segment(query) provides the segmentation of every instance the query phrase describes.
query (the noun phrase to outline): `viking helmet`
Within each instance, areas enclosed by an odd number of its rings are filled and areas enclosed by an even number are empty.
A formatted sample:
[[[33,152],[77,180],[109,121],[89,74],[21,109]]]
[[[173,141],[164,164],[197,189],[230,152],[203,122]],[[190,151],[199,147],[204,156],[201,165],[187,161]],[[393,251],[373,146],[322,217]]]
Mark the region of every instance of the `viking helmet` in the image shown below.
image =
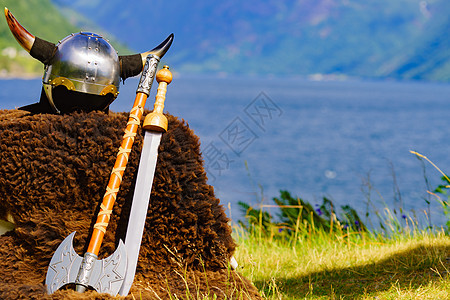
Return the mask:
[[[111,102],[116,98],[119,92],[120,72],[119,58],[115,50],[107,41],[97,34],[85,32],[70,35],[56,45],[56,50],[50,62],[46,67],[43,77],[43,82],[44,90],[51,106],[57,111],[61,111],[65,103],[58,103],[53,100],[52,89],[61,85],[65,86],[68,91],[73,91],[95,95],[103,96],[110,94],[106,97],[101,97],[102,100],[92,104],[93,108],[100,110],[106,109]]]
[[[5,16],[12,33],[21,46],[29,52],[31,56],[39,60],[45,65],[45,71],[43,77],[43,92],[41,96],[41,102],[47,102],[53,112],[60,113],[66,113],[77,110],[89,111],[96,110],[107,111],[109,106],[118,95],[120,78],[124,79],[137,75],[141,72],[148,54],[152,54],[162,58],[169,48],[173,39],[173,34],[152,50],[144,53],[125,56],[119,56],[109,42],[101,36],[91,32],[81,32],[69,35],[56,45],[41,39],[29,33],[25,28],[21,26],[9,10],[5,7]]]

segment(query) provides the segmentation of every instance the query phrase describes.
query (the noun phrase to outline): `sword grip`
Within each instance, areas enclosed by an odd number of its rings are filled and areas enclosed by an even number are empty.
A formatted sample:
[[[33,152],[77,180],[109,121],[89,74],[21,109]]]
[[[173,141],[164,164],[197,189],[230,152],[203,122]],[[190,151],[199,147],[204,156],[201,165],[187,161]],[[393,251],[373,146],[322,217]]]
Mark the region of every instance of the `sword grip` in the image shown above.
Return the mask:
[[[159,132],[163,132],[167,131],[168,125],[168,121],[163,112],[167,89],[167,85],[171,83],[173,76],[166,64],[162,69],[157,72],[156,77],[157,82],[159,83],[156,96],[155,101],[153,112],[150,113],[145,117],[143,125],[143,129],[153,131]]]

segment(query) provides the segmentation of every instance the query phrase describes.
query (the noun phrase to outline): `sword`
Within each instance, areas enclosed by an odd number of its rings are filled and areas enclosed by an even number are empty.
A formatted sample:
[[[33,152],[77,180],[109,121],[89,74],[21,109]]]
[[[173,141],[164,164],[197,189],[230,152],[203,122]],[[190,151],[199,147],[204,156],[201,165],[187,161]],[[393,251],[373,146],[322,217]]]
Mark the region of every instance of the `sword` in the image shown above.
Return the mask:
[[[135,188],[125,240],[125,249],[127,253],[128,262],[124,280],[119,292],[120,296],[127,296],[134,280],[139,253],[152,187],[157,160],[159,143],[163,132],[167,131],[168,123],[167,119],[163,114],[164,103],[167,86],[172,80],[172,75],[167,65],[156,74],[156,79],[159,84],[157,91],[156,99],[153,112],[148,114],[145,118],[143,128],[145,130],[144,139],[137,176]]]
[[[156,69],[161,57],[165,54],[172,42],[172,37],[154,49],[147,57],[136,94],[135,101],[133,105],[118,154],[100,208],[87,251],[82,259],[73,249],[73,242],[74,232],[67,237],[56,250],[50,262],[46,278],[47,292],[51,294],[66,284],[75,283],[77,292],[84,292],[88,285],[101,293],[108,293],[114,296],[118,293],[125,276],[127,261],[126,251],[121,239],[115,252],[109,257],[102,260],[97,259],[101,244],[109,222],[115,200],[119,189],[136,133],[141,121],[146,100],[149,95]]]

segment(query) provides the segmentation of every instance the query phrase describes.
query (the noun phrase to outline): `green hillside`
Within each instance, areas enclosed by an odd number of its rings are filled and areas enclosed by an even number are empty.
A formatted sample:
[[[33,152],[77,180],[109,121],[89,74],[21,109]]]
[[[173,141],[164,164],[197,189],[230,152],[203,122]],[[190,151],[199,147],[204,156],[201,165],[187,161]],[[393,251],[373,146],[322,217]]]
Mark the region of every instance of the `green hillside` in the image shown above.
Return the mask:
[[[7,0],[1,0],[3,7],[7,7],[24,27],[33,34],[39,37],[55,43],[60,39],[78,30],[64,19],[57,8],[48,0],[31,0],[27,1]],[[43,68],[42,64],[31,57],[17,42],[11,33],[4,17],[2,13],[0,24],[0,76],[18,76],[23,77],[25,73],[30,76],[41,76]]]
[[[450,36],[448,32],[450,24],[450,0],[366,0],[287,0],[283,1],[269,0],[232,0],[217,2],[203,0],[191,1],[137,0],[133,1],[109,0],[106,6],[102,1],[68,0],[51,0],[60,8],[70,7],[112,33],[134,49],[143,50],[150,44],[158,42],[171,32],[175,33],[175,41],[172,49],[165,58],[181,73],[241,74],[295,76],[333,77],[350,76],[355,77],[450,81]]]
[[[50,0],[29,0],[25,1],[11,0],[1,0],[3,7],[7,7],[24,27],[32,34],[48,41],[55,43],[70,34],[82,30],[89,30],[98,33],[102,33],[97,26],[85,18],[70,10],[61,10],[54,6]],[[6,21],[2,13],[0,24],[0,77],[32,77],[41,76],[43,71],[43,65],[38,61],[34,59],[19,45],[10,31]],[[125,47],[112,39],[111,42],[118,51],[125,52],[127,51]]]

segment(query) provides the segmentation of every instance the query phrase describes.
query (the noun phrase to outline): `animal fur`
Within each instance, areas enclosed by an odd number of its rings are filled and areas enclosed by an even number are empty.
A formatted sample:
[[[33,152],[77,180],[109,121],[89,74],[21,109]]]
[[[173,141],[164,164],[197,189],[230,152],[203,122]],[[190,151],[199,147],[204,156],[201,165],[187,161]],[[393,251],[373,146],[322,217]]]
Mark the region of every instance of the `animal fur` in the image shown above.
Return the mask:
[[[128,115],[124,113],[73,113],[69,115],[33,114],[18,110],[2,110],[0,116],[0,219],[13,219],[16,228],[0,237],[0,299],[26,298],[31,299],[108,299],[109,295],[100,295],[93,291],[79,294],[69,289],[58,291],[50,296],[46,294],[44,282],[50,259],[58,246],[71,232],[76,231],[74,242],[75,251],[80,255],[84,253],[122,138]],[[213,188],[206,183],[207,179],[203,166],[199,140],[184,121],[168,115],[169,129],[162,138],[135,281],[131,291],[137,299],[167,299],[170,293],[183,297],[188,290],[192,295],[217,295],[218,299],[237,297],[242,294],[243,298],[260,299],[257,290],[250,282],[228,267],[228,262],[236,247],[224,210],[215,196]],[[99,256],[106,257],[113,253],[120,239],[124,239],[142,144],[142,135],[138,132]]]

